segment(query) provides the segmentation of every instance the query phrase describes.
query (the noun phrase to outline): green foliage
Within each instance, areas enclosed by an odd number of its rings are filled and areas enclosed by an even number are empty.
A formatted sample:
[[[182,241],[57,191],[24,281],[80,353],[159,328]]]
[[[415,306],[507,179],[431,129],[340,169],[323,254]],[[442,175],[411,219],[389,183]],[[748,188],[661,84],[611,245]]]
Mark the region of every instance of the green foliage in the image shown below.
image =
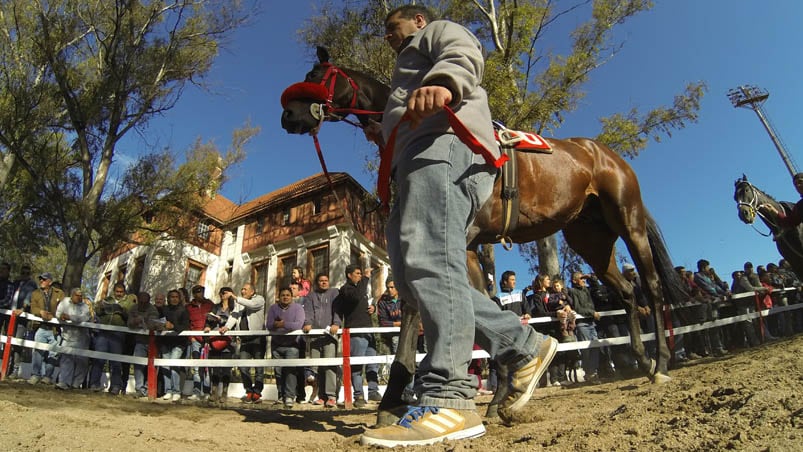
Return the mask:
[[[0,169],[1,199],[0,226],[14,225],[18,229],[0,236],[3,246],[29,246],[31,252],[43,251],[36,245],[57,237],[67,252],[66,284],[77,284],[84,264],[100,250],[111,246],[143,227],[142,213],[156,214],[169,208],[167,203],[190,209],[198,205],[201,195],[218,190],[227,166],[242,159],[242,147],[256,131],[249,127],[236,132],[231,151],[222,156],[209,145],[196,144],[184,164],[178,165],[170,150],[137,150],[143,156],[127,169],[114,164],[117,143],[130,131],[144,128],[152,116],[165,113],[174,106],[188,82],[201,86],[223,40],[247,19],[249,12],[239,0],[118,1],[84,2],[65,0],[39,2],[0,0],[0,155],[5,163]]]
[[[599,141],[604,143],[625,157],[633,158],[637,156],[639,152],[646,148],[650,137],[659,143],[662,138],[662,134],[671,137],[673,130],[681,129],[685,127],[687,123],[697,121],[701,98],[708,89],[704,82],[697,82],[688,84],[684,93],[676,96],[671,107],[658,107],[641,116],[635,107],[625,114],[619,113],[600,119],[603,131],[595,138]]]

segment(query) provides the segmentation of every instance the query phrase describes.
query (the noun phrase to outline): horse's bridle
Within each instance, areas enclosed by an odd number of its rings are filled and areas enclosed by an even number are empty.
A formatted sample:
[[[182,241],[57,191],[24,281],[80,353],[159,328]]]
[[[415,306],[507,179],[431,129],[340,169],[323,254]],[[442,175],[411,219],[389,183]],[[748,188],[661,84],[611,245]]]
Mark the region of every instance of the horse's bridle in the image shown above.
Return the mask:
[[[746,207],[754,218],[759,216],[767,223],[779,230],[779,226],[770,218],[761,212],[759,202],[759,198],[756,187],[746,180],[742,180],[737,183],[737,192],[741,186],[746,186],[745,193],[749,193],[750,199],[746,201],[741,201],[740,199],[736,199],[737,203],[737,208]],[[750,223],[757,232],[763,236],[768,236],[772,234],[772,232],[766,234],[755,229],[754,222]]]
[[[755,188],[750,182],[746,181],[739,181],[737,184],[737,192],[741,186],[745,186],[749,188],[749,194],[751,199],[746,202],[736,198],[737,203],[737,207],[747,207],[752,215],[753,217],[757,216],[758,208],[758,197],[756,193]],[[748,189],[743,192],[747,193]]]
[[[310,104],[310,114],[318,123],[312,135],[316,134],[324,120],[341,120],[357,127],[363,127],[360,123],[351,121],[346,118],[349,114],[367,114],[380,115],[384,112],[356,109],[360,87],[346,72],[329,62],[323,62],[318,64],[325,69],[325,73],[319,82],[306,81],[294,84],[287,88],[282,96],[283,107],[288,102],[295,99],[306,98],[320,101],[319,103],[315,102]],[[351,99],[347,107],[338,107],[334,102],[335,88],[339,77],[345,78],[352,91]]]

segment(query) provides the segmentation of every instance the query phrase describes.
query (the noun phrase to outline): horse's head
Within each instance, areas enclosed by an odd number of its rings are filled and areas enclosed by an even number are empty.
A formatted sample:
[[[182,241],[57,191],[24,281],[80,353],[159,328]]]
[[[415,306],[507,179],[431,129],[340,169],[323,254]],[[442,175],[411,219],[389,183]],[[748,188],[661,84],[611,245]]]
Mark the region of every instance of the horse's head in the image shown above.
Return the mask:
[[[742,178],[736,180],[734,184],[735,185],[734,200],[737,202],[738,216],[740,220],[747,224],[751,224],[755,221],[758,205],[758,199],[755,187],[748,181],[746,175],[743,175]]]
[[[324,120],[337,121],[352,113],[357,114],[362,123],[370,113],[380,114],[388,95],[386,87],[384,92],[375,88],[368,77],[357,72],[341,69],[329,62],[329,53],[324,47],[318,47],[317,54],[319,61],[306,75],[304,82],[293,84],[284,91],[281,98],[283,112],[281,120],[283,128],[289,133],[297,134],[316,133]],[[377,109],[374,99],[383,97],[381,108]],[[372,81],[380,87],[384,87],[378,82]]]
[[[737,203],[738,215],[741,220],[747,224],[752,224],[758,216],[772,231],[779,231],[777,212],[788,211],[789,207],[779,202],[749,182],[744,174],[742,178],[735,180],[735,186],[734,199]],[[771,206],[775,209],[767,209],[762,206]]]

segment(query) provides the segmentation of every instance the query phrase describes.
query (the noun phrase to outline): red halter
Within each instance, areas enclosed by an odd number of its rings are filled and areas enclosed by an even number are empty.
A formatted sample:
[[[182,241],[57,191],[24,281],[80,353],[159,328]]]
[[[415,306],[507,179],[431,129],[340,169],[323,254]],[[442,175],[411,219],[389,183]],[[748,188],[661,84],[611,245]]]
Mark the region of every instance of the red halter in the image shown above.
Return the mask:
[[[290,101],[298,99],[310,99],[323,102],[326,106],[326,113],[331,112],[343,112],[348,113],[361,112],[363,111],[353,109],[356,107],[359,88],[352,78],[340,69],[328,62],[319,64],[326,68],[326,72],[319,83],[309,82],[302,82],[293,84],[284,91],[281,97],[281,104],[284,109]],[[352,98],[347,108],[336,108],[333,103],[336,82],[338,76],[345,77],[352,89]]]

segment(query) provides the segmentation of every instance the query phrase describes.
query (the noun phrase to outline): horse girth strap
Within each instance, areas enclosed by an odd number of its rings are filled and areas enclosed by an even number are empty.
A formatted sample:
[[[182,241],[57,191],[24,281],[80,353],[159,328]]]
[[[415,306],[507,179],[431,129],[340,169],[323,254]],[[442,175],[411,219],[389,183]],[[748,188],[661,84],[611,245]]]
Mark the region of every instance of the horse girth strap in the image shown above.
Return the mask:
[[[502,154],[508,157],[505,165],[502,165],[502,188],[501,192],[502,212],[502,232],[496,237],[507,251],[512,249],[512,241],[508,234],[517,228],[520,199],[519,195],[518,182],[517,161],[514,148],[501,148]]]

